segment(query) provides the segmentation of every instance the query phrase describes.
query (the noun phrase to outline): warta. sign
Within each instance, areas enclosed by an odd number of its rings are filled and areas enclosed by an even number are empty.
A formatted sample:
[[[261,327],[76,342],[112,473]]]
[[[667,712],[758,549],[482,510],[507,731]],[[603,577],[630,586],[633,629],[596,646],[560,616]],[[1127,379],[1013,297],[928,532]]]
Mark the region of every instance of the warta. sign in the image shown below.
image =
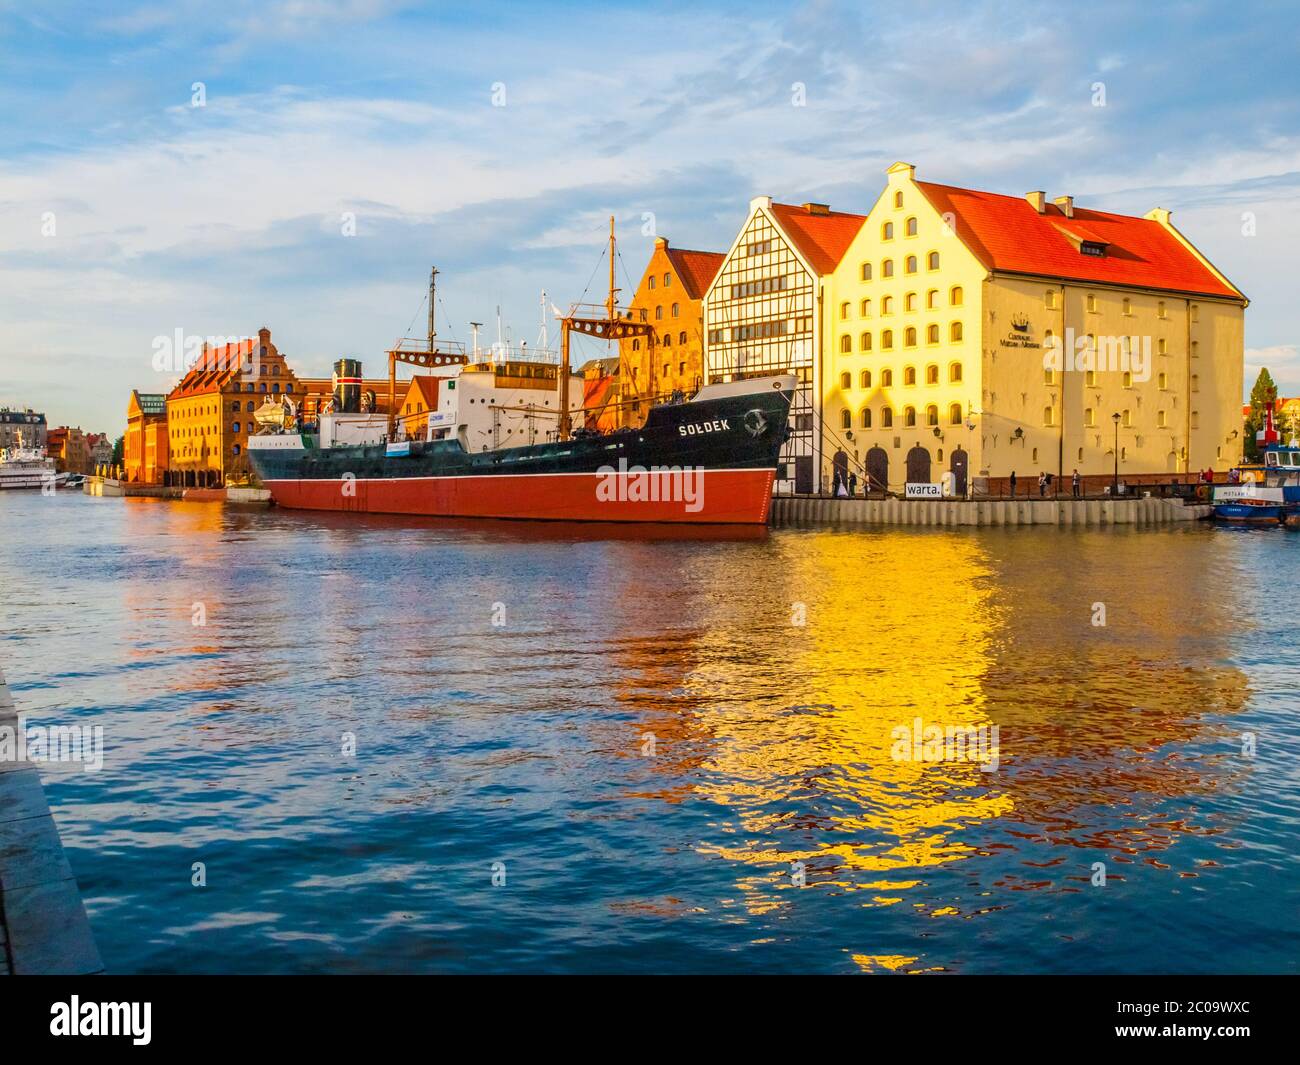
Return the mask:
[[[943,498],[943,487],[941,483],[907,482],[905,486],[905,498],[911,499],[916,498]]]

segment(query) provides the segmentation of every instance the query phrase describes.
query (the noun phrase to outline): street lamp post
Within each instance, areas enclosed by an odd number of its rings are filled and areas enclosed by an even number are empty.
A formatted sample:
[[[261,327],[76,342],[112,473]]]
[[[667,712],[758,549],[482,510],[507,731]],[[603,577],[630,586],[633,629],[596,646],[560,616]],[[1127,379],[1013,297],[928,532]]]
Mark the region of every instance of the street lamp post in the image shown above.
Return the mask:
[[[1118,430],[1120,425],[1121,415],[1117,412],[1112,415],[1115,431],[1114,456],[1114,477],[1112,491],[1112,499],[1118,498],[1119,490],[1119,478],[1118,480],[1119,465]]]

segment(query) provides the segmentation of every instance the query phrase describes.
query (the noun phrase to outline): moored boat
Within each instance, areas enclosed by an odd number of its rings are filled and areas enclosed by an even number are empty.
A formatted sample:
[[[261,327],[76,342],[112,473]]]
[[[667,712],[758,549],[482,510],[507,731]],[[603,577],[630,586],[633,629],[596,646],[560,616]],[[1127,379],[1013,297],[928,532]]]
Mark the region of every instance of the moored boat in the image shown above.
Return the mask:
[[[1262,465],[1243,469],[1242,482],[1214,487],[1212,499],[1215,519],[1227,522],[1248,524],[1300,526],[1300,443],[1295,440],[1283,445],[1274,424],[1273,407],[1271,400],[1265,411],[1265,426],[1255,435],[1263,457]]]

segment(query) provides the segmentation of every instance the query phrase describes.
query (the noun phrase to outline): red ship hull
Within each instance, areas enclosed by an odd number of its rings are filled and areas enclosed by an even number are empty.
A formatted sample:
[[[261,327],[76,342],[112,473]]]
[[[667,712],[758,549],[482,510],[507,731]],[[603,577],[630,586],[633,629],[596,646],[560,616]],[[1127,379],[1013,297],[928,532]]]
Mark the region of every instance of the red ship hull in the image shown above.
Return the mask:
[[[588,522],[624,522],[716,524],[765,524],[768,518],[774,469],[699,470],[702,481],[685,499],[665,481],[658,487],[624,481],[612,488],[607,474],[580,473],[351,479],[265,480],[277,504],[294,509],[446,517]],[[666,498],[641,498],[658,495]]]

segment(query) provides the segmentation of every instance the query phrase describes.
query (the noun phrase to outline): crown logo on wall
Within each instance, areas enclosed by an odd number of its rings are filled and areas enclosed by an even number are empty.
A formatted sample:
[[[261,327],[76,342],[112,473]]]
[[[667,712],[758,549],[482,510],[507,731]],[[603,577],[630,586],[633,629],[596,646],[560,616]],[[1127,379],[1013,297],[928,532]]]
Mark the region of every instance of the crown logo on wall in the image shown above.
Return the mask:
[[[1012,316],[1011,321],[1012,328],[1017,332],[1026,333],[1029,331],[1029,320],[1027,316],[1021,313]]]

